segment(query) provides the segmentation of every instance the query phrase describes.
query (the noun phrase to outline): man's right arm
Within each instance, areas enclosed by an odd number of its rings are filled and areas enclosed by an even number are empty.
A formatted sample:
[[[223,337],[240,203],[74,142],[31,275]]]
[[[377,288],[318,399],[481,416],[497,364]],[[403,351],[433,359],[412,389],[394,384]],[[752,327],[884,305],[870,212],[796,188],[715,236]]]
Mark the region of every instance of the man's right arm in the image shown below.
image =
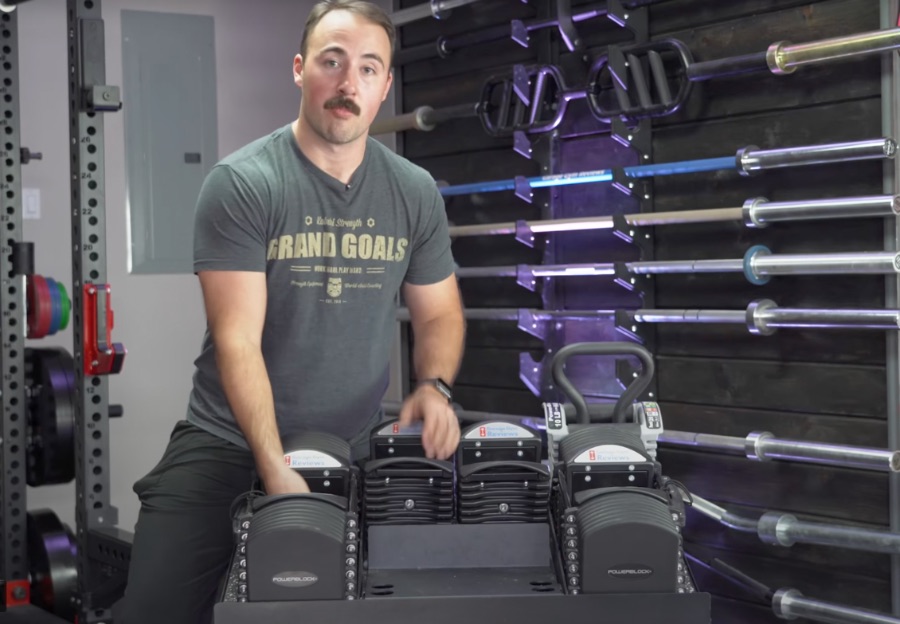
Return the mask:
[[[276,422],[272,390],[262,353],[261,344],[266,308],[266,288],[265,273],[248,271],[199,271],[198,275],[201,284],[210,332],[214,343],[217,365],[225,394],[237,422],[243,433],[253,454],[259,475],[268,494],[308,492],[309,488],[303,478],[284,463],[284,453]]]

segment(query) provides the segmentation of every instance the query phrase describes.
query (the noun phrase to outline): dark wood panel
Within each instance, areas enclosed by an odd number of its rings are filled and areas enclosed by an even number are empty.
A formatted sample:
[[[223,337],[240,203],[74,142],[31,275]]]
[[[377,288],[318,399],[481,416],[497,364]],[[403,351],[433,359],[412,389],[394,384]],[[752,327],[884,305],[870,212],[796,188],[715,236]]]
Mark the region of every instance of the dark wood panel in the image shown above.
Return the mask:
[[[412,158],[425,158],[453,154],[461,154],[483,150],[506,150],[511,158],[518,155],[514,152],[512,139],[500,137],[496,138],[485,133],[480,121],[475,118],[451,120],[441,124],[430,131],[406,131],[405,136],[405,152]]]
[[[654,328],[656,339],[656,354],[672,356],[686,356],[715,358],[740,356],[748,359],[794,361],[821,361],[823,354],[828,354],[829,361],[833,363],[865,364],[884,366],[886,354],[884,331],[832,329],[781,329],[771,336],[761,336],[750,333],[745,326],[731,325],[710,326],[705,324],[656,324]]]
[[[691,511],[683,535],[688,542],[725,551],[764,558],[789,564],[805,565],[815,568],[819,567],[837,570],[844,574],[881,581],[890,577],[890,556],[882,553],[873,553],[850,549],[806,544],[796,544],[790,548],[766,544],[754,533],[741,532],[723,526],[719,523],[697,512]],[[742,512],[737,506],[729,506],[729,511],[736,513]],[[753,513],[747,513],[749,518],[759,517],[759,509]],[[867,527],[882,530],[886,527]]]
[[[453,243],[452,248],[454,257],[460,266],[486,267],[501,265],[526,264],[540,264],[544,255],[541,249],[526,246],[511,237],[468,237],[459,239]]]
[[[451,79],[443,79],[427,80],[411,84],[404,87],[403,94],[404,110],[410,111],[419,106],[430,106],[435,109],[445,107],[478,102],[481,98],[484,85],[487,80],[496,74],[508,74],[512,68],[500,68],[493,66],[478,69],[455,76]]]
[[[423,158],[407,157],[431,173],[436,180],[445,181],[452,185],[466,184],[474,182],[511,179],[519,175],[528,176],[539,175],[540,166],[537,162],[523,158],[508,150],[483,150],[475,153]],[[532,205],[516,198],[512,191],[477,194],[475,198],[460,196],[446,197],[445,201],[448,205],[448,209],[470,205],[467,202],[482,206],[492,206],[496,204],[511,205],[517,202],[524,207]]]
[[[518,328],[516,321],[467,320],[466,341],[467,348],[495,348],[518,349],[522,351],[529,351],[539,352],[543,347],[543,342],[539,339]]]
[[[762,113],[659,128],[653,135],[654,162],[665,162],[732,155],[740,148],[750,145],[765,149],[824,144],[832,142],[853,141],[882,137],[880,98],[867,98],[773,113]],[[804,167],[793,167],[800,171]]]
[[[527,390],[526,386],[519,379],[519,358],[521,351],[517,349],[493,349],[473,347],[465,350],[463,361],[457,376],[457,383],[461,385],[483,386],[513,390]]]
[[[693,19],[676,30],[666,31],[665,36],[681,40],[688,44],[696,61],[713,60],[766,51],[770,44],[781,41],[800,43],[853,34],[879,28],[879,7],[877,3],[861,3],[856,0],[831,0],[826,2],[797,4],[781,2],[772,6],[772,10],[752,10],[752,28],[743,20],[729,19],[724,15],[708,26],[698,27],[696,5],[690,13]],[[713,5],[718,9],[734,9],[739,3],[730,2]],[[674,8],[677,3],[670,3],[657,9]],[[658,26],[660,22],[655,19],[654,24]]]
[[[860,161],[765,171],[751,177],[743,177],[723,172],[716,174],[693,174],[681,176],[658,177],[653,180],[654,198],[654,211],[687,210],[726,207],[741,207],[747,199],[762,197],[774,202],[793,201],[883,194],[881,161]],[[688,160],[678,152],[678,146],[673,143],[672,149],[666,147],[669,161]],[[766,232],[785,227],[785,223],[769,225]],[[686,226],[667,226],[656,231],[681,228]],[[723,149],[719,156],[727,155],[729,150]],[[833,221],[839,226],[847,220]],[[824,135],[818,142],[826,142]],[[792,145],[801,145],[801,141],[796,141]],[[830,236],[828,241],[839,237]]]
[[[714,406],[704,406],[660,401],[665,429],[744,437],[754,431],[767,431],[782,439],[844,444],[883,449],[887,447],[887,423],[885,419],[870,419],[777,411],[743,409]]]
[[[796,363],[671,357],[663,356],[657,358],[657,381],[660,401],[778,410],[787,412],[816,413],[884,419],[886,412],[886,380],[883,368],[863,365],[840,365],[820,363]]]
[[[745,306],[755,299],[768,298],[774,300],[780,307],[863,308],[882,308],[884,304],[883,277],[875,275],[858,276],[850,275],[815,276],[776,276],[765,286],[756,286],[749,283],[741,273],[726,273],[722,274],[687,274],[655,276],[653,280],[655,284],[656,304],[661,308],[711,308],[732,309]],[[744,254],[734,254],[733,258],[740,258]]]
[[[513,19],[533,19],[539,12],[538,3],[510,2],[506,0],[479,0],[476,4],[454,9],[448,16],[441,20],[427,19],[414,22],[401,28],[400,35],[404,48],[425,43],[431,43],[441,36],[447,37],[479,30],[500,24],[506,24]],[[424,0],[417,0],[405,3],[414,7]]]
[[[536,49],[532,48],[525,48],[507,40],[503,40],[464,48],[456,51],[448,58],[437,57],[403,65],[403,77],[405,84],[412,84],[422,80],[447,79],[472,71],[478,71],[491,66],[499,70],[515,64],[532,63],[537,60]]]
[[[661,227],[654,229],[654,251],[656,260],[706,259],[711,258],[733,257],[735,247],[744,250],[759,244],[765,245],[776,254],[810,254],[879,251],[884,250],[884,217],[797,222],[785,222],[762,228],[750,228],[737,221]],[[698,247],[698,241],[703,243]]]
[[[866,522],[882,526],[888,526],[888,478],[886,474],[847,469],[780,462],[751,463],[745,458],[711,454],[671,448],[659,448],[659,458],[665,474],[683,482],[689,490],[706,499],[723,501],[726,508],[731,504],[756,507],[762,510],[781,511],[799,514],[812,514],[837,521]]]
[[[445,202],[448,218],[451,225],[467,225],[484,223],[513,222],[521,219],[526,220],[534,220],[542,218],[542,203],[528,203],[510,193],[494,193],[471,196],[445,197]],[[494,237],[488,240],[500,241],[502,237]],[[542,241],[538,239],[534,246],[540,246]],[[531,164],[526,167],[531,170],[535,165]],[[515,239],[513,235],[506,235],[511,240]],[[466,237],[459,237],[460,242]]]
[[[462,385],[454,387],[454,400],[465,409],[475,411],[485,411],[503,414],[533,415],[539,418],[543,416],[541,401],[528,390],[510,390]]]
[[[527,308],[539,308],[543,305],[539,292],[531,291],[517,284],[514,278],[478,278],[461,280],[460,288],[464,302],[471,302],[479,307],[496,308],[516,307]]]
[[[716,624],[783,624],[784,620],[777,617],[773,612],[771,606],[764,606],[737,600],[728,599],[713,595],[711,602],[711,620]],[[812,620],[802,619],[792,620],[796,624],[812,624]]]
[[[694,0],[674,0],[650,7],[651,32],[654,37],[667,35],[693,28],[701,29],[706,25],[732,21],[736,31],[742,27],[756,34],[765,45],[780,40],[807,41],[794,34],[823,23],[834,23],[836,14],[851,22],[855,22],[852,8],[865,15],[873,8],[867,3],[859,3],[854,0],[730,0],[726,2],[698,3]],[[871,23],[868,29],[878,29],[877,9],[876,5],[874,22],[861,20],[860,23]],[[782,24],[777,20],[773,23],[769,21],[774,14],[788,23]],[[734,54],[755,51],[759,48],[751,48],[741,52],[730,52]],[[833,34],[822,34],[818,36],[827,37],[842,33],[838,32]],[[767,32],[766,28],[778,28],[774,33]],[[735,31],[734,37],[741,37],[739,33]]]
[[[798,589],[808,598],[846,606],[873,610],[890,614],[890,592],[887,580],[877,580],[845,574],[834,566],[815,567],[739,554],[689,543],[686,548],[689,553],[706,561],[717,558],[774,590],[791,588]],[[752,601],[754,597],[741,588],[694,563],[692,567],[701,590],[713,591],[719,595],[738,600]]]

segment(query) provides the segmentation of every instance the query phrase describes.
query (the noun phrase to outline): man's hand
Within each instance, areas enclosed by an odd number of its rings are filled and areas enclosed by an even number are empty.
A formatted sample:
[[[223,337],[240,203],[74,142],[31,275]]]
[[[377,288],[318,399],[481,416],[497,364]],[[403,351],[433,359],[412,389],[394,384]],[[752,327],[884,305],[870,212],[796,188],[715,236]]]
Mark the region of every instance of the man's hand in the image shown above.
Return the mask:
[[[460,430],[458,418],[446,398],[434,386],[422,385],[406,398],[400,410],[399,419],[400,426],[407,426],[418,420],[423,421],[422,444],[427,457],[433,459],[448,459],[456,451],[460,438]]]
[[[270,495],[300,493],[310,493],[310,489],[304,478],[297,472],[288,466],[284,465],[276,469],[263,480],[266,493]]]

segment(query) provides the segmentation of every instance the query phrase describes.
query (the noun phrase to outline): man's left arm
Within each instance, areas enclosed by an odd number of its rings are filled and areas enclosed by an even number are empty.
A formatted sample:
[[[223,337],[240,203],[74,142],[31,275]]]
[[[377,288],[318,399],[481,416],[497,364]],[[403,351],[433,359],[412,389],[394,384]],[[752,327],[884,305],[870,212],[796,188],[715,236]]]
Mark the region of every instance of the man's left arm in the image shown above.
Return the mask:
[[[428,458],[446,459],[454,453],[459,442],[460,432],[458,419],[450,403],[434,383],[424,381],[439,379],[452,387],[460,365],[464,346],[465,324],[461,299],[455,274],[439,282],[425,285],[405,283],[403,289],[404,300],[409,311],[414,338],[413,361],[417,384],[414,390],[404,401],[400,414],[400,423],[407,424],[419,420],[423,421],[422,442]]]

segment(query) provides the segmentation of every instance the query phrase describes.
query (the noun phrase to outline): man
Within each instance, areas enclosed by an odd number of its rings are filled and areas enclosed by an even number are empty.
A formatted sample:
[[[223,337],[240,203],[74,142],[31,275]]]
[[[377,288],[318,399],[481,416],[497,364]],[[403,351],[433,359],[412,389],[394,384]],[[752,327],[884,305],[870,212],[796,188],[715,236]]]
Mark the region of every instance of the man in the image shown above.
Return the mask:
[[[299,119],[222,160],[209,174],[198,202],[195,241],[195,265],[206,306],[208,329],[196,367],[186,421],[178,422],[161,462],[133,488],[141,500],[124,609],[125,624],[207,622],[232,549],[230,505],[258,477],[269,494],[309,492],[303,477],[285,465],[282,436],[301,430],[327,431],[349,440],[360,457],[386,388],[397,293],[402,290],[414,331],[414,368],[419,384],[403,404],[401,421],[423,420],[422,443],[429,457],[448,458],[459,442],[459,424],[444,392],[454,379],[461,359],[464,325],[443,203],[431,176],[368,137],[368,129],[391,86],[394,28],[382,10],[361,0],[327,0],[311,11],[294,64],[295,83],[302,89]]]

